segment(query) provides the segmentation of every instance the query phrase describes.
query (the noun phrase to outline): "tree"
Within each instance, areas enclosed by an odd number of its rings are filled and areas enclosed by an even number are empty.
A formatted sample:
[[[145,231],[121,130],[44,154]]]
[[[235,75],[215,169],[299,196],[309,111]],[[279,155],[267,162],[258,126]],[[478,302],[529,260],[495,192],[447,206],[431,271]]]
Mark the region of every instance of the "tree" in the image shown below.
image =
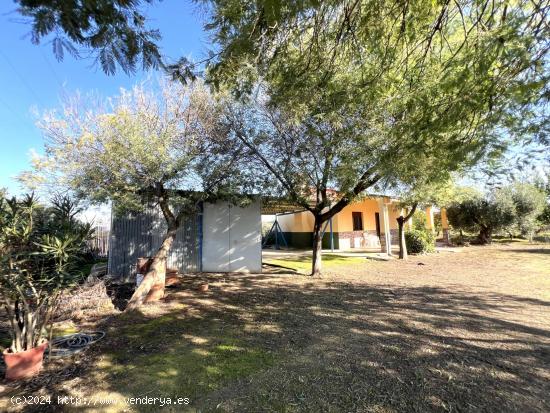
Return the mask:
[[[339,0],[331,2],[293,2],[261,0],[252,4],[245,1],[206,0],[209,16],[207,25],[219,50],[211,55],[208,72],[210,80],[218,85],[229,84],[240,94],[250,92],[259,77],[271,85],[271,94],[277,102],[296,104],[329,98],[329,103],[371,97],[393,84],[392,78],[403,71],[405,84],[435,76],[443,87],[455,87],[459,91],[468,91],[463,100],[473,99],[480,91],[489,88],[488,99],[482,104],[495,108],[502,104],[511,105],[547,89],[538,83],[547,79],[548,28],[545,24],[548,12],[547,1],[514,3],[482,1],[438,2],[417,1],[392,4],[377,0]],[[425,65],[434,59],[445,61],[444,70],[430,72]],[[515,92],[521,92],[521,98],[502,102],[511,83]],[[383,98],[395,96],[394,91]],[[473,76],[478,82],[477,86],[473,83]]]
[[[546,200],[545,206],[543,210],[537,219],[541,227],[550,227],[550,174],[547,174],[546,180],[542,179],[536,179],[534,183],[535,187],[545,194]]]
[[[375,124],[367,119],[368,113],[361,115],[363,108],[358,107],[353,114],[347,113],[345,108],[322,116],[312,116],[272,105],[267,96],[260,94],[259,98],[240,105],[233,105],[227,117],[227,123],[234,138],[248,148],[250,158],[273,175],[278,183],[278,193],[283,194],[300,207],[314,215],[312,275],[319,275],[321,271],[321,249],[323,224],[369,189],[383,188],[399,182],[405,185],[413,181],[438,182],[449,176],[447,170],[457,169],[461,165],[468,162],[469,153],[457,153],[465,147],[456,147],[457,151],[449,154],[446,137],[442,137],[436,144],[420,148],[424,142],[404,132],[398,135],[383,124]],[[409,152],[415,154],[414,163],[407,161]],[[453,132],[446,135],[452,140]]]
[[[215,101],[203,84],[199,83],[187,86],[162,82],[157,92],[148,91],[141,85],[111,100],[111,106],[97,106],[86,110],[78,105],[78,98],[68,102],[61,111],[48,113],[39,123],[46,140],[46,156],[36,164],[38,171],[55,183],[70,188],[79,196],[94,202],[112,201],[117,211],[141,211],[144,205],[151,204],[159,207],[166,221],[167,231],[160,247],[153,258],[149,271],[129,302],[129,308],[134,308],[145,302],[163,297],[166,265],[166,258],[179,227],[186,216],[197,212],[201,202],[236,193],[255,181],[240,179],[246,171],[240,167],[240,148],[226,145],[227,132],[220,120],[223,107]]]
[[[522,236],[526,236],[531,242],[535,232],[541,224],[539,219],[547,204],[545,193],[532,184],[528,183],[515,182],[511,185],[503,189],[509,192],[515,207],[515,211],[516,225]]]
[[[253,4],[242,1],[229,2],[213,0],[209,2],[211,12],[208,25],[218,49],[208,65],[207,79],[219,88],[229,88],[237,97],[246,100],[261,82],[274,125],[257,137],[237,135],[264,166],[273,173],[288,196],[315,216],[312,274],[320,274],[320,234],[323,223],[369,188],[414,183],[423,173],[430,182],[440,170],[450,173],[490,155],[503,152],[496,126],[512,119],[513,109],[535,95],[530,91],[541,89],[541,80],[546,75],[547,29],[544,23],[547,11],[521,3],[512,5],[484,2],[405,2],[398,5],[377,0],[322,2],[304,2],[260,1]]]
[[[516,217],[516,211],[514,201],[509,191],[498,189],[484,196],[476,195],[458,202],[453,202],[447,209],[448,219],[453,228],[461,230],[475,230],[479,231],[478,240],[480,244],[492,243],[492,236],[494,232],[508,227],[514,224]]]
[[[127,73],[134,73],[140,61],[144,69],[162,66],[161,56],[157,43],[160,39],[160,32],[146,28],[146,18],[140,10],[141,3],[153,3],[153,0],[115,0],[109,1],[87,0],[15,0],[19,7],[17,11],[26,18],[31,25],[31,41],[36,45],[53,33],[51,43],[54,55],[59,61],[63,60],[66,52],[76,58],[83,57],[83,51],[91,54],[106,74],[115,74],[118,65]]]
[[[312,213],[314,217],[313,239],[314,237],[312,275],[319,275],[321,270],[321,234],[323,224],[341,210],[366,189],[372,186],[381,179],[376,170],[362,170],[358,161],[354,165],[348,154],[343,149],[360,141],[361,134],[344,125],[338,125],[327,118],[309,117],[298,119],[290,114],[276,109],[260,101],[255,101],[248,104],[234,105],[227,117],[227,123],[235,140],[248,148],[249,158],[253,160],[257,169],[264,169],[271,173],[275,179],[276,186],[272,191],[289,199],[298,206]],[[366,151],[357,153],[355,159],[365,162],[377,154]]]

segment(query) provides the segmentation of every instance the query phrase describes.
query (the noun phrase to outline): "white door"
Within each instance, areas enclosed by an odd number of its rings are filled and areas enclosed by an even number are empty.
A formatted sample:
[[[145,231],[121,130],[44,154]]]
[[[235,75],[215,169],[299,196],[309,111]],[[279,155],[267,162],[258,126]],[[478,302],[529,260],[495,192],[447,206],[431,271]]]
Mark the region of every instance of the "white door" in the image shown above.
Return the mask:
[[[230,235],[229,228],[229,206],[223,203],[213,204],[205,203],[203,211],[203,234],[202,257],[202,263],[203,271],[208,272],[228,272],[230,259],[229,254]]]
[[[235,272],[261,272],[261,216],[260,203],[256,202],[244,208],[233,206],[229,206],[230,222],[230,247],[229,254],[230,258],[229,265],[229,270]]]

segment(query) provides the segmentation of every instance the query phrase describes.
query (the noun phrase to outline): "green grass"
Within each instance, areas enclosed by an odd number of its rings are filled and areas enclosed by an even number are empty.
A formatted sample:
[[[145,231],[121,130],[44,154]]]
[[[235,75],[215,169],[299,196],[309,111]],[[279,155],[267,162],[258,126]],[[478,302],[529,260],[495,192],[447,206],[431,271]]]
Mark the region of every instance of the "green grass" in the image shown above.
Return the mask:
[[[188,397],[195,401],[212,391],[233,380],[251,375],[274,364],[275,357],[273,353],[247,342],[241,332],[225,324],[220,320],[204,320],[200,318],[184,318],[175,314],[169,314],[148,320],[136,322],[127,314],[120,316],[128,318],[128,324],[116,332],[127,345],[108,348],[99,367],[114,386],[113,390],[128,397],[144,394],[154,389],[154,394],[170,397]]]
[[[275,259],[267,258],[262,261],[266,264],[280,266],[300,272],[310,271],[312,266],[311,261],[311,255],[306,256],[300,256],[285,258],[279,258]],[[322,254],[322,264],[324,268],[333,269],[340,266],[353,265],[366,264],[367,260],[363,257],[348,257],[331,254]]]

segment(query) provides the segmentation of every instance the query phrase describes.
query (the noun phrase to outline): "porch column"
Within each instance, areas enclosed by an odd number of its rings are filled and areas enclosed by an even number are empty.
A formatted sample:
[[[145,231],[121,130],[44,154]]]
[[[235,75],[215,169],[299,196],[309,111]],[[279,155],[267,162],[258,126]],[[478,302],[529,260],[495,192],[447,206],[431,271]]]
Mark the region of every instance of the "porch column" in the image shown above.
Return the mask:
[[[425,211],[426,213],[426,228],[430,230],[433,233],[435,233],[434,217],[433,212],[433,208],[432,206],[428,206]]]
[[[450,245],[450,241],[449,226],[447,217],[447,213],[445,208],[440,208],[441,221],[443,237],[443,241],[448,245]]]
[[[387,197],[383,197],[378,200],[379,204],[381,224],[381,235],[380,239],[381,245],[381,251],[391,256],[391,238],[389,218],[388,204],[391,202]]]

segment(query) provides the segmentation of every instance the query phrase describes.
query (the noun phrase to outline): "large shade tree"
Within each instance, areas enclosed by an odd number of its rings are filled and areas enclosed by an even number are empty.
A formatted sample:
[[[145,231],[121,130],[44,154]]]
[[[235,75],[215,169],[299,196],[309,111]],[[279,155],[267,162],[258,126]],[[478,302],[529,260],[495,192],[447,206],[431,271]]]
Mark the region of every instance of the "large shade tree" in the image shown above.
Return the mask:
[[[146,204],[159,206],[166,221],[167,231],[146,275],[130,301],[129,308],[133,308],[146,301],[155,300],[163,296],[167,256],[178,229],[186,216],[197,212],[201,202],[222,197],[228,198],[253,183],[254,179],[242,179],[246,169],[240,167],[240,147],[227,145],[227,132],[221,122],[222,105],[215,100],[202,83],[185,86],[180,84],[162,83],[156,92],[138,85],[130,91],[124,91],[109,104],[88,108],[80,106],[81,99],[72,99],[61,110],[47,113],[39,123],[46,140],[46,156],[37,161],[37,168],[48,181],[68,187],[78,195],[94,202],[113,201],[116,211],[140,211]]]
[[[288,196],[315,216],[312,274],[320,273],[321,229],[324,223],[365,191],[380,186],[410,185],[419,180],[434,182],[440,179],[440,171],[451,172],[505,150],[501,137],[503,128],[510,130],[522,109],[527,110],[540,95],[547,77],[548,27],[545,23],[549,8],[535,2],[504,2],[474,1],[444,2],[418,1],[395,3],[377,0],[344,0],[328,2],[232,1],[208,1],[211,13],[208,26],[218,47],[209,65],[208,80],[221,88],[228,88],[246,101],[261,83],[263,94],[270,96],[266,104],[270,126],[264,132],[250,126],[245,134],[235,134],[265,167],[273,173]],[[174,75],[185,79],[190,67],[183,65]]]
[[[139,66],[145,69],[163,66],[160,49],[158,43],[161,37],[160,32],[147,26],[147,19],[143,10],[145,5],[154,3],[154,0],[113,0],[109,1],[89,0],[15,0],[18,12],[24,17],[23,21],[31,26],[30,38],[33,43],[49,42],[56,58],[60,61],[68,54],[77,58],[93,58],[106,74],[115,74],[117,67],[128,73],[134,73]]]

